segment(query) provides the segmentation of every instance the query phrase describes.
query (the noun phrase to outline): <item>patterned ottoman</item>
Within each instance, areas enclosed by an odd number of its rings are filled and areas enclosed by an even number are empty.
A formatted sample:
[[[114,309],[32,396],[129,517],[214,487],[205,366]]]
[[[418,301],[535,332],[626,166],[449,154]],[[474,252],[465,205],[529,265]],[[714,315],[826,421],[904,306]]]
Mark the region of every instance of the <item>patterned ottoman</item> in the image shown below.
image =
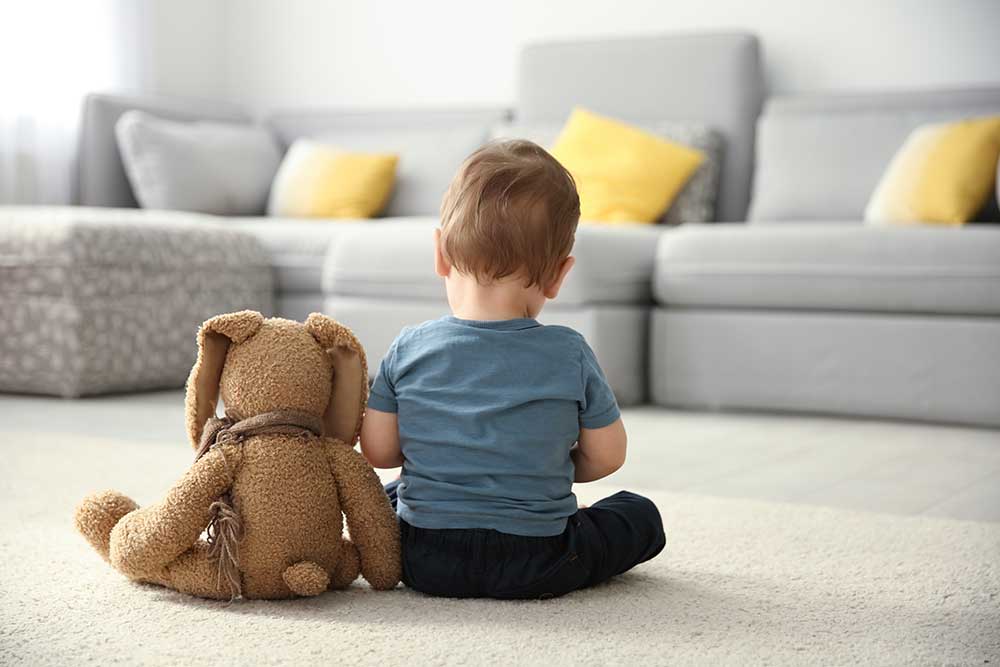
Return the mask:
[[[110,392],[182,386],[195,359],[197,326],[211,315],[248,308],[269,313],[273,300],[271,267],[264,252],[253,236],[221,226],[214,217],[177,212],[64,207],[0,207],[0,391],[52,394],[68,397]]]

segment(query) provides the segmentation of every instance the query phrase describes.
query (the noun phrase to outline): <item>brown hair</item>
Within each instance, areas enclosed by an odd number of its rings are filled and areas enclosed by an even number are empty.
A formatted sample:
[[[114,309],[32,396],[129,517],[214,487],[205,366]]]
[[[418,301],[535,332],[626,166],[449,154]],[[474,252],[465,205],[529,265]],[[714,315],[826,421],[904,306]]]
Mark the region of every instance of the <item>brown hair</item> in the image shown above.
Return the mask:
[[[527,140],[508,140],[489,143],[470,155],[459,169],[443,199],[441,210],[441,245],[444,256],[458,271],[472,275],[483,284],[514,275],[523,276],[527,285],[544,285],[555,278],[561,263],[571,251],[580,214],[579,198],[572,176],[561,164],[541,147]]]

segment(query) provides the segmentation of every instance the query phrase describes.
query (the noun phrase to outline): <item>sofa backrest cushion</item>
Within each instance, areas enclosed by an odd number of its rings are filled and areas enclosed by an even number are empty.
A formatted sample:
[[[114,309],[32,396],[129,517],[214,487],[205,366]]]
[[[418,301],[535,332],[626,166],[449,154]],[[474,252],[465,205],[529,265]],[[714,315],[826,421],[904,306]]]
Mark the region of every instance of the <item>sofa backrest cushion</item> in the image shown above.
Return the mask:
[[[105,94],[90,94],[84,100],[79,137],[75,182],[75,203],[85,206],[117,207],[132,208],[138,206],[124,168],[115,135],[115,126],[121,115],[130,110],[143,111],[164,119],[178,121],[211,121],[249,123],[251,119],[236,107],[214,102],[131,97]]]
[[[603,40],[528,45],[522,52],[519,64],[516,121],[523,124],[562,123],[576,105],[628,122],[650,126],[666,121],[701,123],[722,133],[724,156],[716,218],[725,221],[744,221],[749,200],[755,125],[763,97],[763,92],[758,41],[751,33],[721,33],[673,34]]]
[[[916,127],[925,124],[1000,113],[1000,88],[962,89],[872,94],[792,96],[770,98],[758,125],[753,197],[749,218],[753,222],[862,221],[865,208],[874,189],[893,156]]]
[[[297,139],[305,137],[350,150],[394,153],[399,155],[395,187],[383,214],[387,217],[418,215],[438,215],[441,199],[457,169],[467,156],[489,139],[491,126],[509,117],[507,109],[481,109],[477,110],[395,110],[364,112],[286,112],[274,114],[266,121],[281,142],[288,146]]]

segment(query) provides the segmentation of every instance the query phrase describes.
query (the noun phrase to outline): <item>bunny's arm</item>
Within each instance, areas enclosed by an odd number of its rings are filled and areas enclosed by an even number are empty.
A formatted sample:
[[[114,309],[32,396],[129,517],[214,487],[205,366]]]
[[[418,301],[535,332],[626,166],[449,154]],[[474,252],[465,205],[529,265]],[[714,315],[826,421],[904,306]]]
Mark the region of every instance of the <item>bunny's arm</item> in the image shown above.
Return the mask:
[[[211,516],[210,506],[230,489],[241,457],[239,446],[225,445],[211,450],[192,465],[161,501],[129,513],[118,522],[111,534],[110,561],[115,568],[134,579],[156,578],[165,567],[194,545],[209,523]]]
[[[381,483],[370,465],[357,451],[340,441],[331,439],[327,441],[328,456],[352,542],[358,549],[363,577],[376,589],[385,590],[395,587],[401,577],[400,535],[398,521]]]

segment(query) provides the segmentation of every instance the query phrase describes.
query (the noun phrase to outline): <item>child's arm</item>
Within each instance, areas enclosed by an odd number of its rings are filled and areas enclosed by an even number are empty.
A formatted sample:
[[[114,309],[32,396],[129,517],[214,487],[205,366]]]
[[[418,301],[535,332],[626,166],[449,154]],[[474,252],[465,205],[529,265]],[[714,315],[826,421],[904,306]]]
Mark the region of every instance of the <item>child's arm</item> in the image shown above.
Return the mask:
[[[360,439],[361,452],[371,465],[376,468],[393,468],[401,466],[403,462],[399,441],[397,413],[391,412],[384,412],[368,407],[362,425]]]
[[[580,406],[580,430],[577,444],[570,453],[575,469],[574,482],[589,482],[604,478],[619,469],[624,463],[626,457],[627,437],[615,396],[592,350],[586,343],[582,341],[581,356],[583,394]]]
[[[394,468],[403,465],[398,428],[398,403],[396,393],[394,367],[398,348],[405,329],[392,344],[380,364],[368,397],[368,402],[360,433],[360,448],[363,456],[374,468]]]
[[[627,436],[622,419],[620,418],[605,427],[593,429],[581,428],[577,446],[571,450],[571,457],[575,467],[574,482],[588,482],[601,479],[618,470],[625,463],[627,444]]]

